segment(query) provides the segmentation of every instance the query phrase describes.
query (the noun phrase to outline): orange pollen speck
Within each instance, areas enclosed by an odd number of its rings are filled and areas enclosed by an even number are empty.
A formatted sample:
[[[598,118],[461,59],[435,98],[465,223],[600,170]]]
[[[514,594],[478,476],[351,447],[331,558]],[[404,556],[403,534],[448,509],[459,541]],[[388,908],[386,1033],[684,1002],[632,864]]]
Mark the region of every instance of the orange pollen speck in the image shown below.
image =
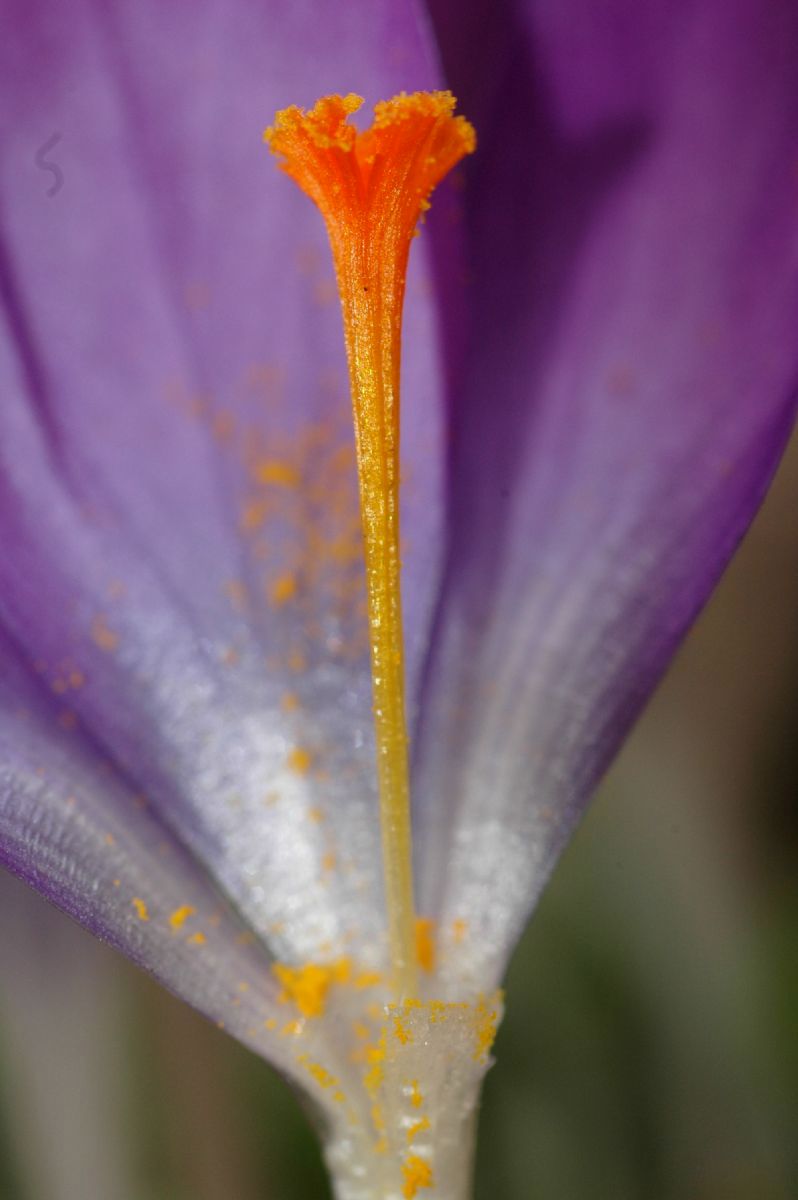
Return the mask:
[[[117,633],[108,627],[104,614],[98,614],[93,620],[91,628],[91,635],[94,642],[100,649],[106,652],[113,652],[118,647],[119,641],[119,637]]]
[[[195,914],[195,908],[189,905],[183,905],[172,912],[169,918],[169,924],[174,931],[178,931],[184,924],[189,917]]]
[[[422,1133],[431,1129],[431,1123],[428,1117],[424,1116],[410,1125],[407,1129],[406,1133],[407,1141],[411,1142]]]
[[[312,760],[309,752],[300,746],[292,749],[288,756],[288,768],[298,775],[304,775],[308,773],[310,769]]]
[[[396,994],[406,997],[414,994],[418,961],[414,912],[400,586],[399,463],[400,422],[399,399],[402,312],[410,243],[436,185],[476,144],[474,129],[462,116],[454,116],[455,100],[450,92],[405,93],[376,105],[372,127],[361,133],[347,120],[363,103],[355,94],[326,96],[307,112],[295,106],[281,110],[263,136],[284,170],[317,205],[327,225],[341,302],[353,408],[364,548],[387,917]],[[285,483],[275,463],[261,465],[261,482]],[[294,597],[272,592],[272,604],[279,605]]]
[[[278,460],[265,460],[257,464],[255,471],[255,476],[258,482],[286,488],[296,488],[300,481],[299,473],[296,467],[291,463]]]
[[[297,592],[297,581],[295,576],[289,573],[286,573],[275,580],[270,590],[270,598],[272,602],[276,607],[280,607],[296,596]]]

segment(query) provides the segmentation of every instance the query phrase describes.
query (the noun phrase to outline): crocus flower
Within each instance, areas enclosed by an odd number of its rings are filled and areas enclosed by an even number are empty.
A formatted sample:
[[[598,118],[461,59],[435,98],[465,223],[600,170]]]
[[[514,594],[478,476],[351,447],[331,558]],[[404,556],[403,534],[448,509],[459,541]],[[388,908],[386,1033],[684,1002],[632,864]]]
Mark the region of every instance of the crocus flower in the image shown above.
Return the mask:
[[[788,0],[704,0],[652,7],[623,0],[484,6],[354,0],[345,6],[200,3],[64,6],[8,0],[2,50],[2,405],[0,409],[0,857],[7,866],[290,1076],[313,1099],[340,1198],[465,1196],[476,1100],[501,1002],[495,993],[514,942],[593,788],[754,514],[787,437],[794,411],[798,296],[798,12]],[[393,995],[385,918],[357,488],[339,311],[319,213],[275,172],[258,139],[275,110],[350,89],[370,100],[450,86],[480,135],[459,187],[439,195],[412,256],[403,355],[403,598],[420,983],[415,1006]]]

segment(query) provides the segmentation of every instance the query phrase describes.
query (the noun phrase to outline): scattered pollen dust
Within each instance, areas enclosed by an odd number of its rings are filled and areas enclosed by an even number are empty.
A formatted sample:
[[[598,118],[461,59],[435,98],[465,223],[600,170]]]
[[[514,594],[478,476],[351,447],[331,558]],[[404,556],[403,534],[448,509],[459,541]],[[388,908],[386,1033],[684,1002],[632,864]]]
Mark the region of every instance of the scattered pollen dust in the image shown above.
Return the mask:
[[[119,635],[108,626],[107,619],[104,614],[100,613],[95,616],[92,623],[91,630],[92,639],[99,648],[104,651],[110,653],[117,649],[119,642]]]

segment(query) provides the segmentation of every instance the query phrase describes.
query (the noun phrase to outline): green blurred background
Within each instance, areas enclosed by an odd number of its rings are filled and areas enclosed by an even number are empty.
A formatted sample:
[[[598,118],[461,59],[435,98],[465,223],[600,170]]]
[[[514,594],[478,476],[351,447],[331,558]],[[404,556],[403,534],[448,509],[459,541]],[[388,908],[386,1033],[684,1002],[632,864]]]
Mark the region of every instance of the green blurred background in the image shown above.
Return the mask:
[[[517,951],[508,980],[508,1009],[484,1095],[475,1193],[480,1200],[783,1200],[798,1196],[798,808],[798,445],[795,441],[756,525],[587,816]],[[301,1200],[329,1196],[318,1149],[292,1094],[267,1067],[11,880],[0,886],[0,1196],[5,1200]]]

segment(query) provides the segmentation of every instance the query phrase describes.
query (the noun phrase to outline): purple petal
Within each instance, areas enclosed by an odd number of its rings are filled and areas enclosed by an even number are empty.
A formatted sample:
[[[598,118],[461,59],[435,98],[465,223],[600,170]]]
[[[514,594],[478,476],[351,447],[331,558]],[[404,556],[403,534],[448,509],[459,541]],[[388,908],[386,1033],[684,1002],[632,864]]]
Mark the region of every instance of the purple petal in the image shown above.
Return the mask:
[[[499,975],[513,941],[598,778],[721,571],[761,499],[793,420],[798,357],[798,9],[786,0],[680,4],[657,9],[620,0],[610,4],[528,5],[523,28],[498,15],[483,59],[458,47],[452,6],[435,4],[452,86],[481,132],[481,151],[466,192],[473,269],[468,353],[454,394],[450,554],[418,746],[416,825],[423,906],[444,924],[466,918],[473,937],[458,953],[464,971]],[[440,864],[453,837],[456,846],[445,871]]]
[[[270,970],[270,959],[146,801],[99,753],[58,696],[47,696],[5,638],[0,643],[0,760],[3,766],[0,793],[0,862],[41,891],[45,896],[152,973],[167,986],[213,1019],[229,1022],[242,1037],[260,1015],[258,1035],[249,1034],[249,1042],[260,1042],[263,1022],[277,1007],[277,987]],[[254,995],[246,1016],[239,1012],[242,981]],[[174,918],[183,909],[184,921]]]
[[[113,5],[18,4],[1,49],[3,143],[0,271],[7,335],[0,345],[0,539],[0,621],[26,664],[41,663],[43,687],[67,686],[69,707],[85,736],[214,875],[257,931],[285,957],[331,953],[365,929],[377,954],[382,923],[368,666],[362,618],[356,492],[341,326],[320,214],[274,168],[260,135],[276,108],[334,90],[359,89],[369,100],[435,81],[410,7],[386,1],[344,6],[204,3]],[[434,319],[423,255],[416,254],[406,362],[408,487],[410,674],[415,677],[435,587],[440,517],[441,420]],[[1,804],[8,861],[44,888],[51,871],[69,874],[61,834],[29,829],[30,800],[13,775]],[[58,901],[116,938],[117,907],[96,916],[88,886],[100,847],[98,831],[86,843],[79,891],[53,883]],[[42,149],[64,176],[57,192]],[[105,802],[95,781],[98,823]]]

